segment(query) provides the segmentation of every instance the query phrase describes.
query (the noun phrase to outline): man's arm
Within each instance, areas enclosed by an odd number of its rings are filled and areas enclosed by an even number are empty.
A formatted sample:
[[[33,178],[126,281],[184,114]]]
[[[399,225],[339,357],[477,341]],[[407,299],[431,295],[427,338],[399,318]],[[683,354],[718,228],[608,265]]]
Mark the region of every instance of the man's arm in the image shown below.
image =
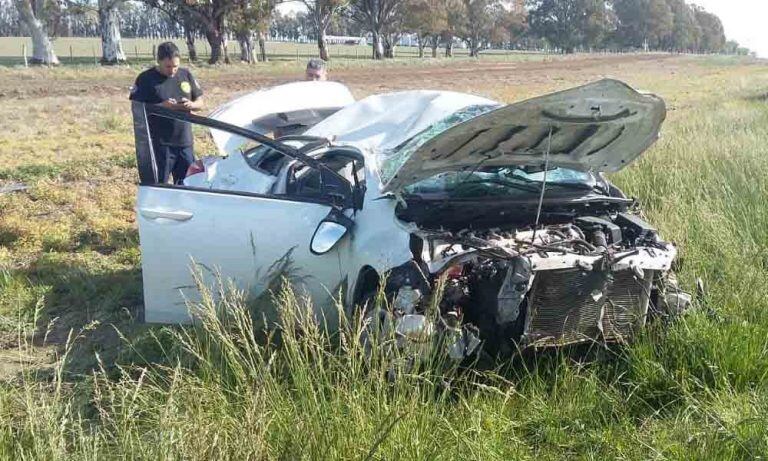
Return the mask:
[[[188,74],[188,78],[190,83],[191,88],[190,95],[190,100],[182,100],[182,105],[183,103],[185,109],[189,111],[198,111],[202,109],[204,105],[202,97],[203,95],[203,91],[198,82],[196,78],[187,70]]]
[[[147,103],[151,98],[146,84],[143,78],[143,74],[140,74],[136,79],[132,87],[129,95],[129,99],[135,101]]]

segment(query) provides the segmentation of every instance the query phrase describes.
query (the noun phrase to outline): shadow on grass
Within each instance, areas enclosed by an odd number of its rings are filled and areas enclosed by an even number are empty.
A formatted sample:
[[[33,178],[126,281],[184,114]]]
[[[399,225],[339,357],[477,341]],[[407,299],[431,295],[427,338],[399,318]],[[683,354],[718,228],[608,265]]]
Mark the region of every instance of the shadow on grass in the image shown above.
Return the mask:
[[[123,269],[95,269],[76,262],[37,265],[25,274],[34,284],[45,285],[48,289],[43,299],[42,314],[38,322],[33,343],[38,346],[53,345],[61,352],[69,340],[74,346],[67,362],[65,371],[74,377],[98,366],[96,355],[106,364],[113,364],[121,355],[122,344],[116,328],[125,335],[131,336],[140,329],[134,320],[140,315],[142,303],[141,274],[139,268]]]
[[[757,103],[764,103],[768,102],[768,92],[764,93],[760,92],[762,93],[753,93],[746,96],[743,99],[748,102]]]
[[[0,305],[6,321],[15,316],[20,324],[27,323],[29,334],[21,340],[33,348],[53,348],[60,357],[69,341],[71,345],[64,371],[70,379],[77,380],[92,369],[103,366],[111,368],[127,355],[125,340],[130,342],[149,329],[138,322],[143,312],[143,297],[136,229],[117,230],[104,241],[83,237],[78,243],[78,252],[46,252],[24,269],[6,270],[6,282],[0,289],[6,288],[6,301]],[[7,337],[17,336],[5,325],[3,334]],[[40,377],[46,379],[46,372],[41,369]]]

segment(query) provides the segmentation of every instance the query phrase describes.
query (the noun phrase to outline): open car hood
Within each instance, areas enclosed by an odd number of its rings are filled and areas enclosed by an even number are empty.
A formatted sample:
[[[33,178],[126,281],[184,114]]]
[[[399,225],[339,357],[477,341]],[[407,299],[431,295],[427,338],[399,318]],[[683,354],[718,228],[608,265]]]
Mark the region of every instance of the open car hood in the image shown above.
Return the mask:
[[[383,192],[400,192],[405,187],[443,172],[473,170],[480,167],[499,166],[544,166],[547,153],[549,167],[560,167],[582,171],[613,172],[620,170],[638,157],[656,141],[666,113],[664,101],[655,95],[641,94],[621,81],[606,79],[579,87],[538,97],[491,110],[455,125],[436,125],[435,134],[428,136],[431,127],[397,147],[386,160]]]
[[[214,109],[208,117],[223,122],[261,134],[268,135],[277,129],[293,129],[298,126],[310,127],[334,112],[356,101],[348,88],[342,84],[335,82],[308,81],[290,83],[252,92],[224,104]],[[246,139],[217,129],[210,129],[213,141],[222,153],[228,155],[234,154]]]

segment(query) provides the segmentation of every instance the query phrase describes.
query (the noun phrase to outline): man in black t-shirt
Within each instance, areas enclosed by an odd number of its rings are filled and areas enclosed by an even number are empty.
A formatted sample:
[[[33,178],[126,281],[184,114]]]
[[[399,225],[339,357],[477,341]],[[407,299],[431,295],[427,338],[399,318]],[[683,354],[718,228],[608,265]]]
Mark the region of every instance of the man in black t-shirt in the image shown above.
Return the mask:
[[[159,45],[157,51],[157,65],[141,73],[137,78],[130,95],[131,100],[152,104],[157,104],[169,109],[188,112],[202,110],[202,91],[197,81],[187,69],[180,67],[180,56],[178,48],[171,42],[166,42]],[[182,184],[188,168],[194,161],[193,138],[190,124],[186,122],[150,115],[148,121],[160,181],[165,184],[171,174],[175,184]]]

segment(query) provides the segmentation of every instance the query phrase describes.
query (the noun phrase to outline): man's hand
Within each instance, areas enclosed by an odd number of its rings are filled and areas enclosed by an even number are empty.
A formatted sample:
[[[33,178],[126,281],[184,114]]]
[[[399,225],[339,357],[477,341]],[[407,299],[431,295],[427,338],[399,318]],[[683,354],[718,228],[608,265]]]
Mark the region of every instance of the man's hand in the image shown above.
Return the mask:
[[[180,105],[184,108],[181,110],[185,110],[190,112],[195,111],[202,109],[202,98],[198,98],[197,100],[193,101],[186,98],[181,98]]]
[[[168,109],[177,110],[183,110],[183,105],[179,104],[175,99],[171,98],[170,98],[160,103],[160,107],[161,106]]]
[[[200,97],[197,101],[191,101],[186,98],[182,98],[178,101],[173,98],[170,98],[160,103],[160,106],[170,109],[179,111],[188,112],[198,111],[202,109],[203,105]]]

